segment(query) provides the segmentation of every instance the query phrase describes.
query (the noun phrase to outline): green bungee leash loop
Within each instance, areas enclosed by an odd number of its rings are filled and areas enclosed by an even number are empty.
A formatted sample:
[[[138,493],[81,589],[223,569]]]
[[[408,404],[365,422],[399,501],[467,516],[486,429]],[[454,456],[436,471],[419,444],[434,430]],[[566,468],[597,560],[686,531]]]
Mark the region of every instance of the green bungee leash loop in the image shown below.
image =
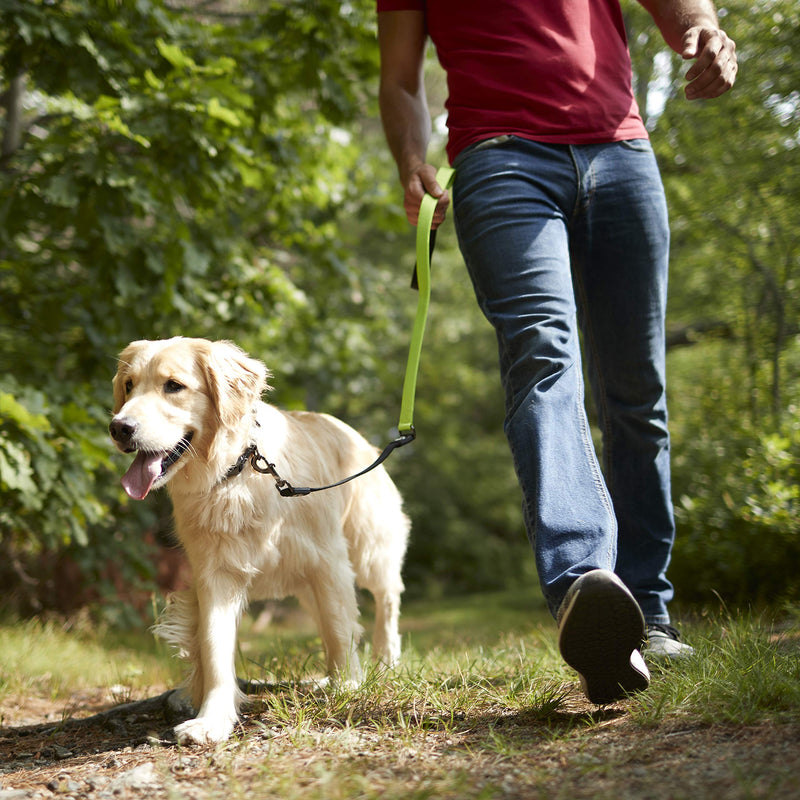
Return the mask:
[[[402,395],[400,417],[398,428],[399,436],[388,444],[373,463],[361,471],[332,484],[318,487],[296,487],[281,477],[275,466],[262,455],[254,444],[247,448],[235,465],[227,473],[223,480],[239,475],[248,461],[253,469],[259,473],[271,475],[276,480],[276,488],[283,497],[298,497],[340,486],[369,472],[384,462],[395,449],[413,441],[416,435],[413,423],[413,411],[422,345],[430,301],[430,263],[435,235],[431,228],[434,213],[438,200],[430,194],[426,194],[421,202],[416,237],[416,270],[414,286],[420,291],[412,333]],[[442,188],[449,189],[452,185],[455,172],[450,166],[438,169],[436,180]]]
[[[411,340],[402,396],[400,418],[398,428],[400,435],[414,437],[413,414],[417,380],[423,340],[430,301],[431,284],[430,279],[430,264],[432,249],[432,220],[438,200],[430,194],[426,194],[421,203],[417,227],[416,244],[416,283],[419,293],[418,305]],[[450,189],[456,172],[451,167],[442,167],[437,171],[436,180],[443,189]]]

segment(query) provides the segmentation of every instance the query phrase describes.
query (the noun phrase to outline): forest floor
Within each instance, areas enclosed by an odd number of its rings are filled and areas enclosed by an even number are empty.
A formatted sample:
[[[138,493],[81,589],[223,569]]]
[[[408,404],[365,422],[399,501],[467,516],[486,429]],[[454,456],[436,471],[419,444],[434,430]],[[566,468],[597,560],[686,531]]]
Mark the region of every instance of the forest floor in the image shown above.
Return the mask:
[[[149,703],[125,705],[110,713],[102,691],[73,698],[66,721],[63,704],[36,697],[7,697],[2,706],[0,800],[64,797],[124,800],[128,798],[304,797],[603,798],[787,798],[800,798],[800,724],[765,722],[750,725],[689,723],[671,719],[648,730],[632,721],[623,703],[598,710],[574,694],[562,704],[558,718],[544,721],[502,708],[489,709],[483,715],[442,724],[437,714],[408,721],[401,739],[369,725],[326,725],[296,737],[296,731],[264,725],[256,712],[245,716],[237,736],[227,745],[214,748],[178,748],[158,738],[171,721],[162,694]],[[266,776],[275,764],[280,773],[277,787]]]
[[[270,684],[269,691],[251,695],[239,728],[227,743],[213,747],[183,747],[170,742],[170,729],[189,715],[172,686],[178,683],[174,672],[151,672],[137,660],[149,640],[114,647],[107,632],[63,633],[39,624],[0,626],[0,800],[67,798],[94,800],[155,800],[232,798],[298,800],[493,800],[497,798],[565,800],[687,800],[765,798],[796,800],[800,795],[800,628],[796,619],[696,622],[688,631],[698,655],[685,665],[654,669],[650,690],[601,709],[584,700],[575,675],[558,659],[551,620],[531,626],[529,605],[518,613],[500,598],[496,605],[484,596],[460,605],[410,608],[405,621],[407,649],[396,673],[369,672],[364,687],[324,692],[307,679],[321,667],[312,630],[303,639],[243,645],[238,673]],[[122,676],[126,669],[140,678],[118,686],[108,674]],[[167,659],[153,648],[152,660],[161,670]],[[47,657],[33,664],[33,652],[44,651]]]

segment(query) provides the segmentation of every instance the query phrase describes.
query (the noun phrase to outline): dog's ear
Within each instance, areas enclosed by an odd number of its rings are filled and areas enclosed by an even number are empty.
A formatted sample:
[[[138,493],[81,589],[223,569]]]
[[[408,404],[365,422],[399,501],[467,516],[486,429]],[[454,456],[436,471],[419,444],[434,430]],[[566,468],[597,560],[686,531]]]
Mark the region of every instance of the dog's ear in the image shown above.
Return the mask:
[[[125,385],[132,368],[135,357],[150,343],[146,341],[135,341],[130,344],[122,351],[118,357],[117,371],[112,381],[113,391],[113,413],[117,414],[125,403],[126,392],[125,391]]]
[[[231,342],[219,341],[210,343],[208,350],[202,355],[209,392],[220,422],[224,427],[233,427],[246,415],[251,411],[264,392],[270,388],[267,382],[269,375],[267,368],[262,362],[252,358]]]

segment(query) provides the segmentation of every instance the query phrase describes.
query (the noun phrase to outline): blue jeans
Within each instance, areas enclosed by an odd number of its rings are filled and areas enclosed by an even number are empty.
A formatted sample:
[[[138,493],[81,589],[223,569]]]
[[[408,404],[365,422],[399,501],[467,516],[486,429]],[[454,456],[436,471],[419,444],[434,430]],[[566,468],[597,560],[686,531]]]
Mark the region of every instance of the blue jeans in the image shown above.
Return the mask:
[[[470,146],[455,159],[454,214],[459,243],[481,308],[496,330],[506,406],[505,429],[523,494],[525,520],[545,598],[554,616],[571,582],[593,568],[614,569],[636,597],[648,622],[669,622],[667,605],[674,592],[665,575],[674,539],[665,384],[665,318],[669,240],[667,210],[658,168],[648,140],[584,146],[549,145],[508,136]],[[603,445],[602,469],[597,457],[585,411],[580,338],[597,409]]]

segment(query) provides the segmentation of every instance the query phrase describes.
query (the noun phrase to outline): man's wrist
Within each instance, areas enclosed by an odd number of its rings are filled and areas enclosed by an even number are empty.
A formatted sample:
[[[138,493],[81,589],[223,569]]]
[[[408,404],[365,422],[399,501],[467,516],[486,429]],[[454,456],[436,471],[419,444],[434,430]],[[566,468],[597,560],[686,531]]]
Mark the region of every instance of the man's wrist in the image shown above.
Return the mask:
[[[408,163],[399,169],[399,173],[400,181],[403,187],[407,187],[410,182],[421,172],[425,165],[425,161],[417,158],[413,161]]]

